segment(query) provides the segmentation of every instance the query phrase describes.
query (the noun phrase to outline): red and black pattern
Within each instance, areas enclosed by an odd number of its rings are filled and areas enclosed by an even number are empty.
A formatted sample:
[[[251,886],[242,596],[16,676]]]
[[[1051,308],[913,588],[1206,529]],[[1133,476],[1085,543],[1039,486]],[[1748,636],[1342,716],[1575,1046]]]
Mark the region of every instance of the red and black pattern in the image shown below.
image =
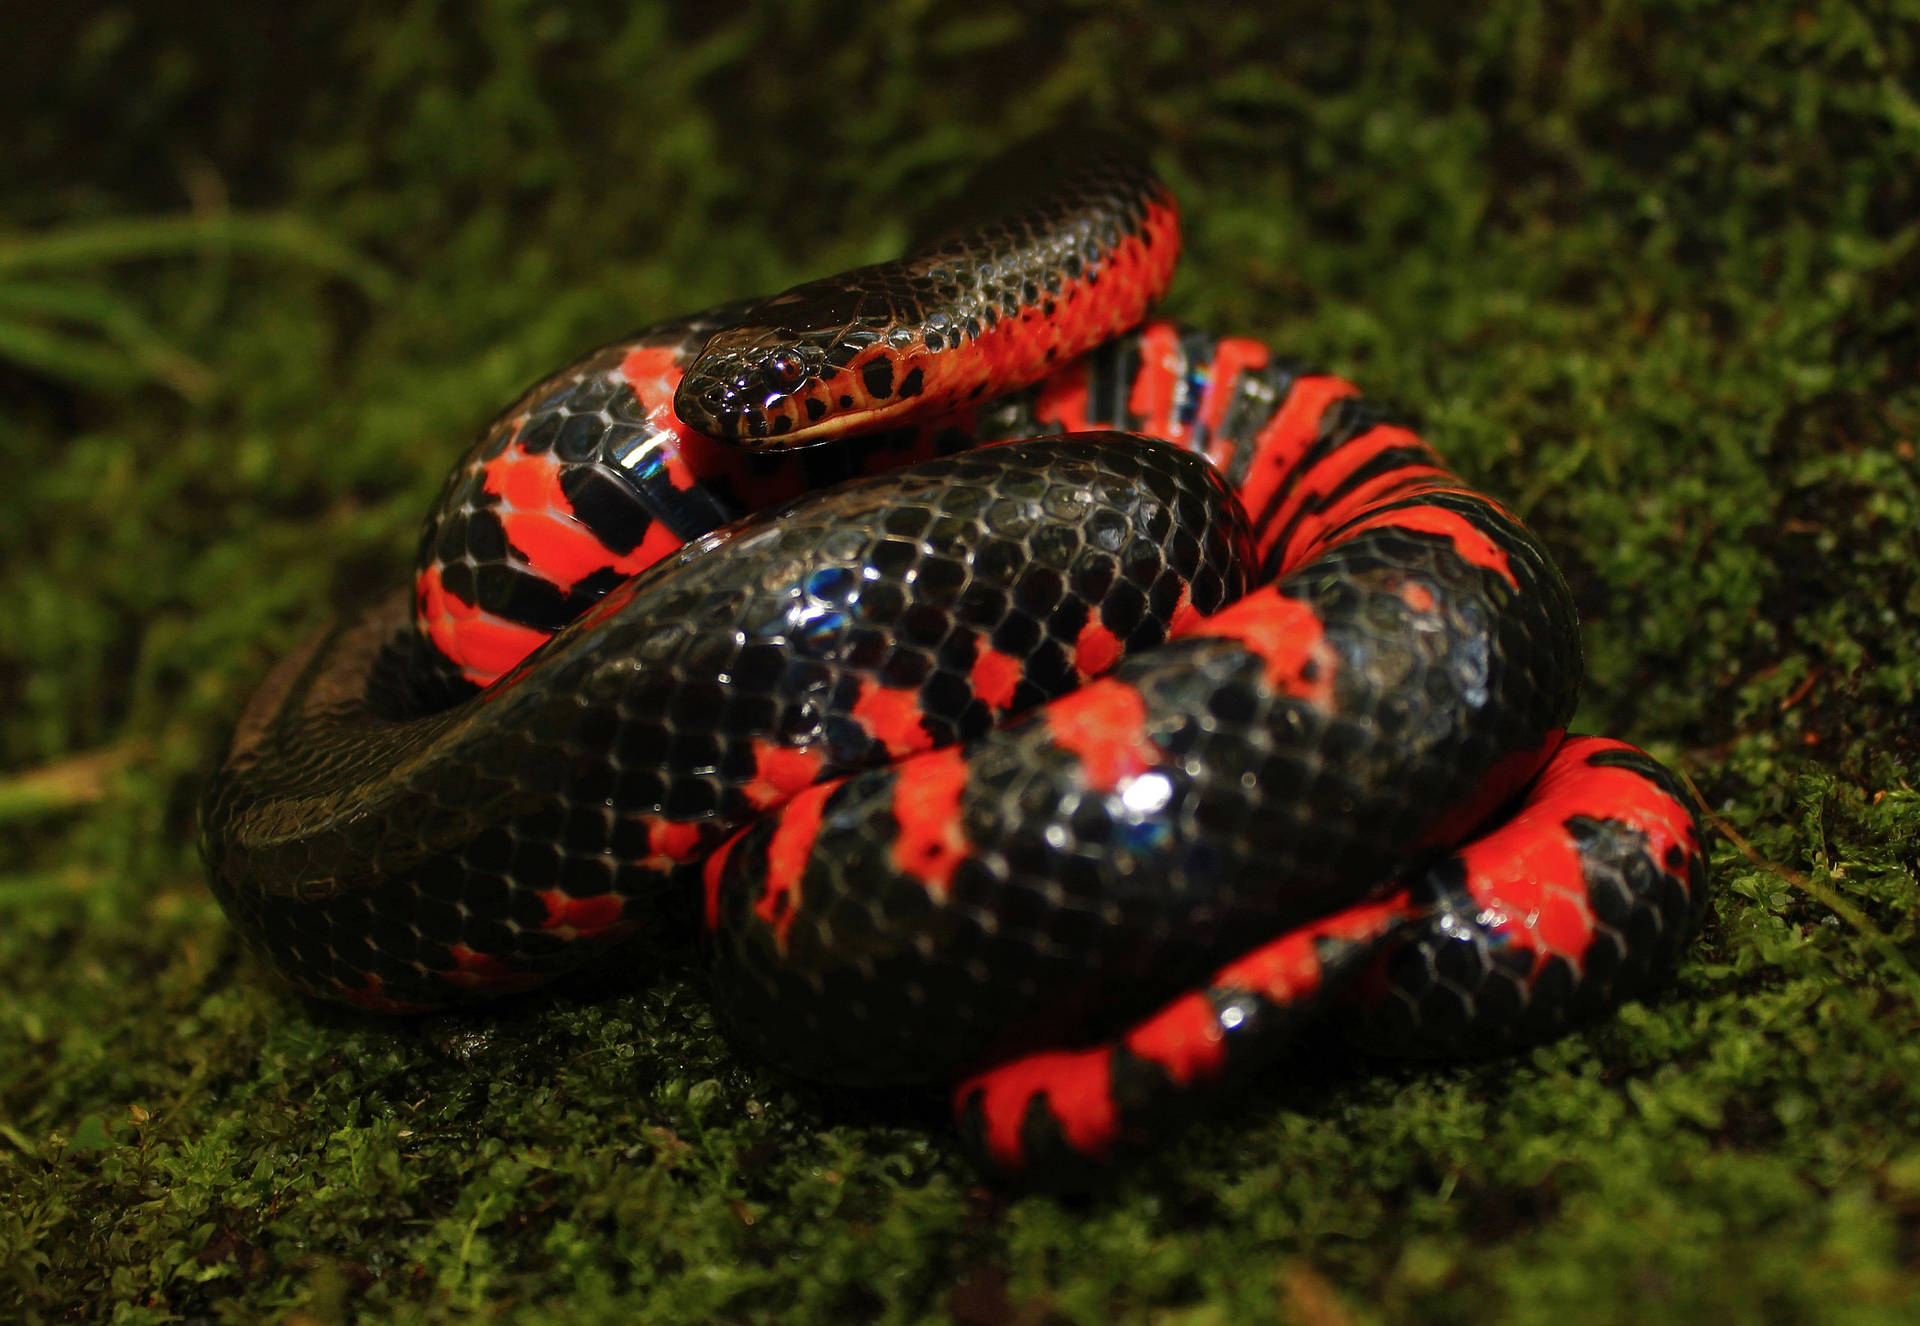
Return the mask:
[[[1003,1171],[1059,1170],[1108,1156],[1275,1055],[1307,1017],[1336,1015],[1367,1043],[1415,1054],[1496,1048],[1551,1036],[1653,986],[1676,962],[1705,898],[1701,828],[1672,775],[1622,743],[1564,735],[1580,679],[1572,605],[1557,572],[1522,525],[1343,381],[1273,357],[1263,345],[1153,323],[1120,337],[1165,283],[1175,242],[1171,201],[1137,161],[1105,158],[1034,210],[906,261],[657,328],[592,355],[510,408],[454,473],[426,530],[415,592],[289,658],[251,705],[205,798],[203,844],[216,894],[255,944],[302,989],[374,1010],[407,1011],[538,984],[694,896],[712,947],[717,1004],[736,1039],[795,1072],[857,1083],[964,1079],[955,1103],[967,1136]],[[831,446],[747,453],[702,428],[803,445],[837,434]]]
[[[1045,152],[1045,189],[1025,205],[910,257],[811,283],[764,302],[712,337],[676,392],[675,412],[695,428],[751,448],[806,434],[810,442],[911,417],[926,418],[1029,384],[1051,369],[1138,323],[1166,287],[1178,249],[1177,211],[1170,195],[1137,152],[1123,141],[1084,137],[1057,142],[1065,151]]]
[[[1003,1169],[1020,1172],[1037,1158],[1058,1175],[1148,1138],[1170,1117],[1192,1111],[1199,1096],[1222,1092],[1275,1058],[1309,1019],[1330,1012],[1369,1049],[1411,1055],[1480,1054],[1546,1040],[1651,989],[1674,967],[1696,921],[1706,873],[1688,796],[1674,777],[1642,752],[1609,738],[1575,737],[1563,741],[1524,798],[1524,808],[1497,828],[1421,871],[1407,886],[1282,934],[1224,965],[1202,984],[1104,1041],[1075,1049],[1037,1051],[997,1065],[960,1085],[954,1105],[971,1142]]]

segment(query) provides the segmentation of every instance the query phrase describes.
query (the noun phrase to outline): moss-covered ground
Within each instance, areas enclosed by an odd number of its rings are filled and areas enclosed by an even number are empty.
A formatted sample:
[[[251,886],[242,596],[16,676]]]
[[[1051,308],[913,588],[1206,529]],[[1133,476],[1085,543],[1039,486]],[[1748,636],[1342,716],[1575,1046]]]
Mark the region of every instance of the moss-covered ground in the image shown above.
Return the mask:
[[[1161,1322],[1912,1322],[1920,1311],[1920,332],[1920,14],[1912,3],[1277,5],[1094,3],[590,5],[413,2],[384,7],[18,6],[0,62],[0,1180],[0,1318],[38,1321]],[[1371,1061],[1316,1041],[1243,1100],[1075,1200],[991,1191],[959,1159],[935,1096],[876,1098],[792,1084],[733,1052],[714,1030],[692,965],[641,945],[612,970],[482,1016],[393,1022],[317,1010],[289,996],[240,948],[203,886],[193,844],[194,792],[251,684],[316,622],[398,583],[438,477],[474,430],[533,376],[642,321],[896,252],[913,220],[901,199],[944,196],[980,157],[1057,120],[1092,115],[1141,125],[1188,208],[1190,244],[1173,312],[1278,343],[1407,408],[1466,473],[1513,500],[1545,535],[1577,591],[1591,667],[1581,724],[1645,743],[1695,781],[1721,831],[1706,932],[1672,988],[1595,1029],[1511,1061],[1436,1067]]]

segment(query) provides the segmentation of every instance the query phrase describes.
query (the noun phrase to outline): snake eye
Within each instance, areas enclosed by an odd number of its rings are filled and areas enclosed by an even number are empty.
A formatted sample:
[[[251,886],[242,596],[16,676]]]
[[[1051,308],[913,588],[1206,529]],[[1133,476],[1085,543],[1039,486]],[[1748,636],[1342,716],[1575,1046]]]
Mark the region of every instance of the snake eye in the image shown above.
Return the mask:
[[[789,351],[780,351],[768,356],[762,365],[762,372],[768,384],[777,391],[789,392],[800,385],[806,378],[805,366],[799,356]]]

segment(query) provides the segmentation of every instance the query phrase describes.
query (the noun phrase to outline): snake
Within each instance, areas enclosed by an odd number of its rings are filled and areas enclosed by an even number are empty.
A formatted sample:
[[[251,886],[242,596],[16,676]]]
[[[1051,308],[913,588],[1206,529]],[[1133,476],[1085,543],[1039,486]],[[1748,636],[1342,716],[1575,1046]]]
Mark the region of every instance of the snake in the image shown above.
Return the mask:
[[[273,669],[243,712],[201,799],[201,846],[213,892],[247,943],[300,992],[377,1013],[414,1014],[530,989],[576,967],[640,962],[632,936],[681,916],[711,975],[713,1008],[741,1051],[801,1077],[865,1087],[950,1086],[959,1135],[990,1172],[1016,1179],[1100,1169],[1246,1086],[1324,1020],[1372,1051],[1434,1056],[1489,1054],[1559,1036],[1657,988],[1678,966],[1707,898],[1706,845],[1698,806],[1678,776],[1624,741],[1568,733],[1583,673],[1573,599],[1542,545],[1513,512],[1452,473],[1410,426],[1343,380],[1252,341],[1151,317],[1180,249],[1179,207],[1137,142],[1068,134],[1024,194],[989,169],[983,215],[900,258],[646,327],[541,380],[486,428],[451,473],[425,525],[412,586],[320,630]]]

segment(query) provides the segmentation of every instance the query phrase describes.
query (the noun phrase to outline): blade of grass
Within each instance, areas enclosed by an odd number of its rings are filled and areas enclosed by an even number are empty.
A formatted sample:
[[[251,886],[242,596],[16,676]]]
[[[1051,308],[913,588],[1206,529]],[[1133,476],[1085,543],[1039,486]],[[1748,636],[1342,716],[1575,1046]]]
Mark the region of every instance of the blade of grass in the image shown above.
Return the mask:
[[[16,320],[0,319],[0,358],[85,388],[132,388],[151,376],[123,352],[104,346],[91,339]]]
[[[129,744],[91,752],[0,778],[0,824],[26,821],[97,802],[104,797],[109,778],[139,754],[139,749]]]
[[[75,282],[0,281],[0,317],[10,312],[36,315],[96,330],[104,340],[127,356],[148,376],[158,378],[189,398],[203,397],[214,385],[213,372],[168,342],[134,305],[101,286]],[[72,336],[68,332],[46,327],[31,321],[7,319],[17,326],[39,329],[43,338]],[[69,345],[85,345],[85,339],[75,336]]]
[[[383,298],[393,287],[388,271],[302,219],[288,215],[242,214],[236,215],[127,218],[71,225],[32,235],[0,236],[0,274],[33,270],[67,269],[217,249],[254,254],[298,262],[343,277],[374,299]]]

